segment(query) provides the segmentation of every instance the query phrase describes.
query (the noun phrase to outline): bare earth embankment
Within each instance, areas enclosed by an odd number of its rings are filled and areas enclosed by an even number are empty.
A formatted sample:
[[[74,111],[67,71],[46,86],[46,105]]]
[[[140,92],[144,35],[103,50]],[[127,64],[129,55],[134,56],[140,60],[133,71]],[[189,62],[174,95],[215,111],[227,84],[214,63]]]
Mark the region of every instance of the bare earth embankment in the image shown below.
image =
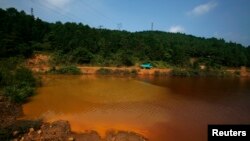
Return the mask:
[[[94,74],[98,74],[98,70],[103,69],[107,69],[113,71],[121,71],[125,72],[127,71],[129,72],[136,71],[138,76],[142,76],[140,77],[147,76],[153,76],[159,74],[169,75],[171,73],[172,69],[170,68],[166,68],[160,69],[162,68],[143,69],[137,66],[127,67],[108,67],[94,66],[78,65],[77,67],[80,69],[83,74],[87,74],[90,75]],[[50,70],[51,68],[50,63],[49,65],[50,56],[45,54],[35,54],[31,59],[27,60],[26,65],[28,67],[34,72],[39,72],[43,73]],[[249,69],[245,67],[240,67],[242,68],[227,68],[226,71],[230,73],[234,73],[238,72],[239,73],[241,77],[250,77],[250,71]]]
[[[91,66],[86,66],[81,65],[77,66],[81,71],[84,74],[97,74],[97,71],[101,69],[107,69],[113,71],[127,71],[132,72],[130,71],[136,70],[137,74],[142,76],[145,75],[153,75],[157,72],[158,73],[165,74],[169,74],[171,70],[172,69],[165,68],[167,69],[152,68],[154,69],[142,69],[139,67],[134,66],[132,67],[109,67]],[[34,72],[39,72],[43,73],[47,71],[51,68],[49,63],[50,57],[49,55],[41,54],[35,54],[31,59],[27,60],[26,65],[29,68]]]

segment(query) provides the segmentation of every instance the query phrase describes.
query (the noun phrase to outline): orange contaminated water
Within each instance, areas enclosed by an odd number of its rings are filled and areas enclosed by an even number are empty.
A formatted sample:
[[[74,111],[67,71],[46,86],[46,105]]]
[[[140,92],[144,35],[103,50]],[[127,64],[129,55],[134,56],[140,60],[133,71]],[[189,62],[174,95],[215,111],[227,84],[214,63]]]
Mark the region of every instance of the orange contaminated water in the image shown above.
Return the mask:
[[[226,123],[237,124],[243,124],[250,123],[250,80],[238,78],[237,79],[199,78],[132,78],[105,76],[86,75],[76,76],[52,75],[46,75],[42,77],[43,86],[37,89],[37,94],[31,98],[29,102],[23,105],[24,115],[23,119],[34,119],[41,118],[49,122],[57,120],[68,120],[71,125],[71,129],[76,132],[83,132],[87,130],[96,130],[103,138],[107,130],[123,130],[136,132],[143,135],[152,141],[164,141],[168,140],[181,141],[203,141],[207,140],[207,124],[221,124]]]

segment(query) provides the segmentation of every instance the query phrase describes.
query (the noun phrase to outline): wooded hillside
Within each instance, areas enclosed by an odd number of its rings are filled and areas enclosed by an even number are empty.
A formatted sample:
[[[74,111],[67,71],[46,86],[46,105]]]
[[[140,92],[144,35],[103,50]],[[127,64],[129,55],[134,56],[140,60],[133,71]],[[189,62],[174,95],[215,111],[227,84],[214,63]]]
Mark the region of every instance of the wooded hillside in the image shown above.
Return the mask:
[[[34,51],[52,52],[56,63],[68,63],[87,64],[107,66],[131,66],[137,63],[150,62],[157,64],[177,66],[190,66],[190,58],[195,58],[197,64],[204,64],[212,67],[225,66],[229,67],[250,66],[250,47],[245,47],[240,44],[229,42],[225,42],[223,39],[209,38],[208,39],[179,33],[171,33],[159,31],[152,31],[132,32],[113,30],[92,28],[81,23],[60,23],[62,22],[51,23],[45,22],[39,19],[29,15],[22,11],[20,12],[13,8],[11,8],[4,10],[0,8],[0,58],[5,58],[15,56],[22,56],[27,57],[31,56]]]

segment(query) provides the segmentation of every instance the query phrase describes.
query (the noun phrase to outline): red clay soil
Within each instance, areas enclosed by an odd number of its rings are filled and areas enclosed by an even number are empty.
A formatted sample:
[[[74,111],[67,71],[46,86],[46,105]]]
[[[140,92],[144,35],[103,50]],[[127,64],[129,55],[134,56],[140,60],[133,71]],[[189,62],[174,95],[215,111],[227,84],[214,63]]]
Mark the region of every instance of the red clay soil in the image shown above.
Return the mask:
[[[35,55],[26,61],[26,66],[32,70],[34,72],[45,72],[49,70],[50,68],[49,62],[50,58],[50,56],[49,55],[41,54],[35,54]]]

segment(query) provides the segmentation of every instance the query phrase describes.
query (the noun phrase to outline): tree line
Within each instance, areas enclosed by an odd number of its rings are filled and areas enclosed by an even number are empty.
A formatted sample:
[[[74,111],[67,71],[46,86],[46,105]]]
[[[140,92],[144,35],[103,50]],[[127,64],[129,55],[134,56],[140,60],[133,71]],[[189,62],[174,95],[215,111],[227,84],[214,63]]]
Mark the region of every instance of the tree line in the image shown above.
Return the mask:
[[[201,64],[213,67],[225,66],[230,67],[250,66],[250,46],[245,47],[240,44],[231,42],[227,42],[223,39],[197,37],[180,33],[171,33],[159,31],[149,31],[133,32],[93,28],[81,23],[62,22],[50,23],[46,22],[27,14],[23,11],[18,11],[14,8],[9,8],[5,10],[0,9],[0,59],[16,56],[30,57],[34,51],[52,52],[54,57],[54,62],[57,64],[70,64],[74,63],[79,64],[87,64],[105,66],[132,66],[139,63],[150,62],[157,64],[165,64],[174,66],[185,67],[190,66],[190,59],[194,57],[196,65]]]

